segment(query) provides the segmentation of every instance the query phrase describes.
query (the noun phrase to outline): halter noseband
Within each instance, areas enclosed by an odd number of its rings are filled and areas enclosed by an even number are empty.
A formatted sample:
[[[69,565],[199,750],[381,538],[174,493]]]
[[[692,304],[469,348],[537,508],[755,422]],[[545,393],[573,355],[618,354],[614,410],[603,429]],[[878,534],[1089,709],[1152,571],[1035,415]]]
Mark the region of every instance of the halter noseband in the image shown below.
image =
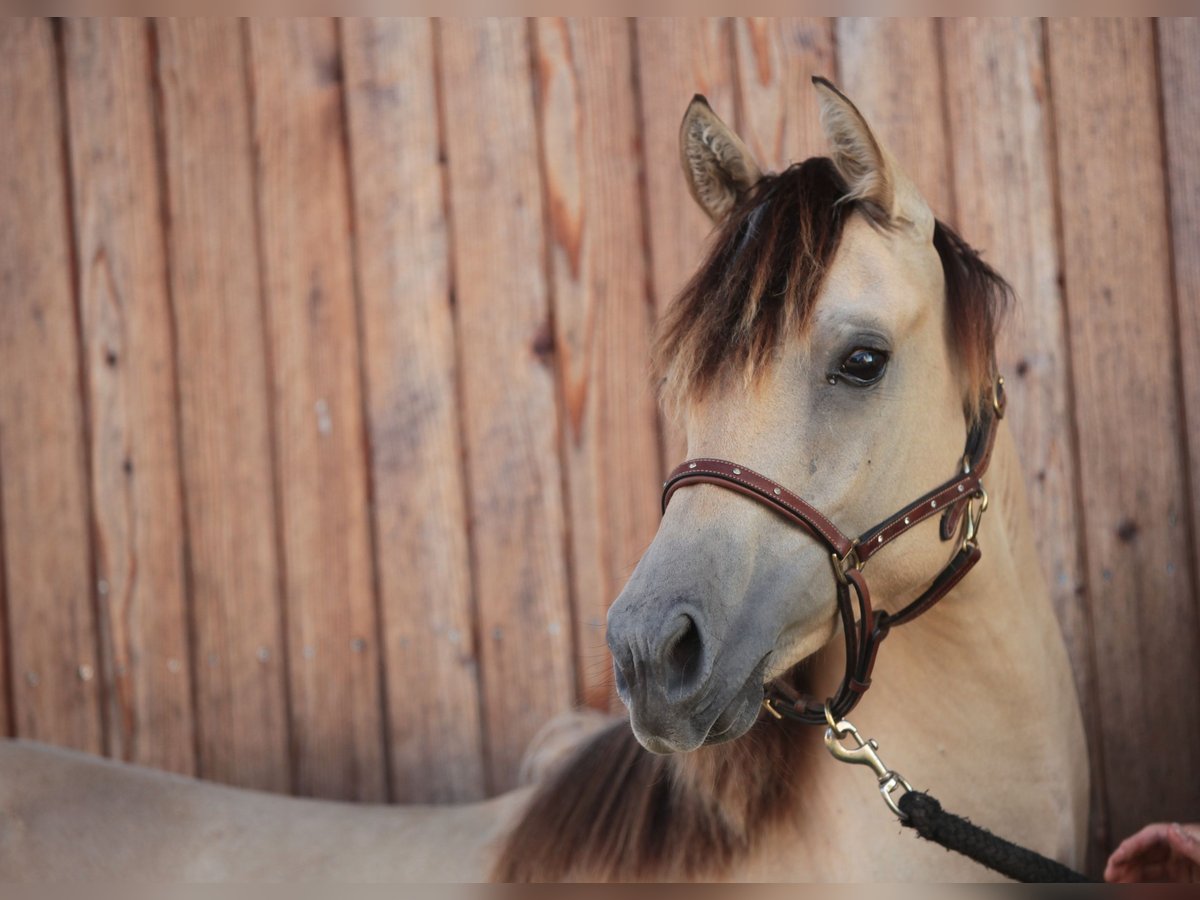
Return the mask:
[[[989,464],[999,421],[1003,416],[1006,402],[1003,378],[995,379],[991,403],[968,434],[961,473],[877,524],[854,540],[845,536],[827,517],[796,494],[744,466],[720,459],[697,458],[685,461],[672,472],[664,484],[662,507],[664,513],[674,492],[684,486],[707,483],[733,490],[759,501],[804,530],[830,550],[837,587],[839,612],[845,637],[846,667],[840,686],[825,705],[786,698],[772,688],[764,702],[770,713],[814,725],[825,724],[828,714],[839,720],[852,710],[869,687],[878,646],[893,627],[912,621],[943,598],[981,558],[976,534],[988,499],[981,480]],[[962,521],[960,549],[924,592],[898,612],[874,611],[862,568],[876,552],[920,522],[940,513],[942,541],[953,539]],[[858,605],[857,623],[853,599]]]

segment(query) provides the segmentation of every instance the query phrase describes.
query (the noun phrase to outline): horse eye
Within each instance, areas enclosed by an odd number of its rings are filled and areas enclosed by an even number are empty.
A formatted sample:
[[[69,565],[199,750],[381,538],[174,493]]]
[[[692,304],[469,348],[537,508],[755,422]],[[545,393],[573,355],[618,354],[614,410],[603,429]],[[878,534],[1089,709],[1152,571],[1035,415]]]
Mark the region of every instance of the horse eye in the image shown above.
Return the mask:
[[[890,355],[885,351],[863,348],[858,348],[853,351],[844,359],[839,368],[838,375],[853,384],[863,386],[872,384],[880,380],[885,372]]]

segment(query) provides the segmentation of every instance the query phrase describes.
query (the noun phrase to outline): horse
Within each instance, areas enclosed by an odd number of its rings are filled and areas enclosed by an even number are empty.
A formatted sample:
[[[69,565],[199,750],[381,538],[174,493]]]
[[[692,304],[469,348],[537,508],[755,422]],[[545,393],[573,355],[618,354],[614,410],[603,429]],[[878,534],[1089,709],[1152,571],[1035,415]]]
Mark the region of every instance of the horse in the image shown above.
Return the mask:
[[[1083,862],[1089,779],[1082,720],[1064,644],[1038,564],[1019,464],[995,375],[995,342],[1008,285],[931,210],[858,109],[828,81],[813,79],[831,152],[769,175],[699,94],[687,108],[680,131],[680,157],[691,194],[715,224],[707,256],[665,315],[653,351],[664,402],[685,426],[690,460],[668,479],[661,526],[609,613],[607,636],[626,719],[561,726],[533,768],[536,783],[484,802],[447,807],[364,806],[281,797],[200,782],[22,741],[0,743],[0,878],[290,879],[471,880],[979,880],[991,877],[981,866],[903,834],[860,767],[839,765],[824,753],[822,719],[839,730],[849,712],[913,782],[979,823],[1072,866]],[[653,460],[619,460],[614,466],[656,465]]]

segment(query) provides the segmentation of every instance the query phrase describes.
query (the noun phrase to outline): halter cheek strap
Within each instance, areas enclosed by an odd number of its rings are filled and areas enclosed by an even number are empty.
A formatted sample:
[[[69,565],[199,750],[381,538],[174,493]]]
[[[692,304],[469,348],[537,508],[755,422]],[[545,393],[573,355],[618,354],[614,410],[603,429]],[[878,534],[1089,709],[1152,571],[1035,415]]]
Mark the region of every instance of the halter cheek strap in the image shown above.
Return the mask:
[[[827,708],[836,721],[849,713],[869,687],[878,646],[893,627],[915,620],[952,590],[981,557],[976,534],[988,500],[981,480],[988,468],[998,428],[1006,403],[1003,378],[995,379],[992,401],[968,435],[962,472],[851,540],[821,512],[791,491],[747,467],[721,459],[698,458],[685,461],[672,472],[663,486],[662,511],[679,488],[697,484],[714,484],[760,501],[829,549],[837,587],[839,615],[845,640],[846,664],[841,684],[826,705],[785,698],[772,689],[765,700],[769,712],[811,724],[825,724]],[[874,611],[862,568],[875,553],[922,521],[941,515],[940,536],[945,542],[962,532],[958,552],[919,596],[897,612]]]

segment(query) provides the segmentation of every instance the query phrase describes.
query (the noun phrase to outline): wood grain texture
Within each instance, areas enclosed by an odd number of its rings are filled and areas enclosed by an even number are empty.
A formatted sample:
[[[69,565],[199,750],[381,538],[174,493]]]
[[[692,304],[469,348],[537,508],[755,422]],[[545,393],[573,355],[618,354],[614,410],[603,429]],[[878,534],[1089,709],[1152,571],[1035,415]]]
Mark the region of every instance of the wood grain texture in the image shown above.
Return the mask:
[[[485,793],[476,650],[453,318],[450,298],[449,243],[442,182],[432,25],[424,20],[346,20],[343,25],[346,95],[353,175],[364,367],[373,487],[383,649],[385,662],[393,801],[442,802],[478,799]]]
[[[715,112],[732,127],[737,125],[736,88],[730,22],[716,18],[644,18],[635,22],[638,80],[641,104],[641,136],[645,170],[644,181],[647,233],[647,254],[655,312],[659,317],[698,266],[712,225],[690,195],[679,160],[679,131],[681,120],[694,93],[704,94]],[[663,453],[661,474],[665,474],[686,457],[686,443],[679,424],[664,416],[661,420]]]
[[[316,19],[275,19],[250,22],[249,30],[261,244],[273,390],[275,469],[278,488],[286,610],[294,790],[303,795],[369,801],[387,800],[378,643],[354,285],[347,163],[344,151],[340,52],[335,21]]]
[[[1055,182],[1051,121],[1043,56],[1043,30],[1037,20],[947,19],[942,24],[954,193],[961,232],[1012,284],[1017,302],[1002,331],[998,359],[1010,399],[1006,419],[1012,428],[1024,470],[1032,524],[1045,576],[1069,652],[1092,755],[1093,857],[1103,859],[1105,833],[1099,708],[1089,606],[1080,555],[1075,438],[1071,425],[1070,373],[1059,272],[1058,238],[1052,198]]]
[[[73,265],[55,40],[49,20],[7,20],[0,24],[0,117],[0,155],[4,170],[0,182],[0,350],[0,474],[10,661],[16,733],[23,736],[99,753],[103,747],[91,564],[86,440],[75,301],[72,280]]]
[[[639,189],[640,165],[629,28],[621,19],[542,19],[537,24],[537,60],[545,181],[550,213],[551,265],[556,348],[571,529],[578,679],[583,702],[607,710],[614,698],[611,660],[605,638],[606,612],[653,536],[659,520],[658,438],[655,405],[647,368],[653,314],[648,302]]]
[[[741,135],[762,167],[778,172],[793,163],[815,156],[828,155],[828,146],[820,125],[817,96],[811,80],[814,75],[834,78],[833,20],[822,18],[740,18],[735,20],[738,98],[741,115]]]
[[[944,109],[937,23],[935,19],[891,18],[839,18],[837,24],[839,87],[865,115],[876,136],[885,144],[924,197],[936,216],[955,224],[950,172],[950,155],[944,129]]]
[[[195,771],[185,571],[185,541],[180,484],[171,324],[161,216],[160,174],[155,135],[155,111],[147,24],[136,20],[79,19],[63,23],[81,317],[91,425],[90,461],[100,634],[105,648],[102,671],[108,722],[108,753],[120,759],[183,773]]]
[[[1146,752],[1146,747],[1200,747],[1200,654],[1194,574],[1190,569],[1181,413],[1176,386],[1177,362],[1152,25],[1148,20],[1050,21],[1048,49],[1056,126],[1069,342],[1073,363],[1088,579],[1093,608],[1108,813],[1112,840],[1119,840],[1147,822],[1191,817],[1200,806],[1200,783],[1194,778],[1194,752]]]
[[[455,291],[462,372],[462,395],[479,615],[484,712],[488,744],[488,781],[492,791],[512,787],[522,751],[540,724],[573,704],[575,698],[567,572],[564,558],[565,530],[554,377],[554,340],[547,285],[546,252],[527,25],[520,20],[456,21],[441,24],[442,74],[454,244]]]
[[[161,20],[156,24],[169,216],[169,256],[177,357],[185,510],[189,536],[198,769],[203,778],[279,791],[291,787],[284,657],[271,447],[271,415],[257,243],[252,149],[242,27],[237,21]]]
[[[1191,491],[1192,566],[1200,579],[1200,560],[1200,251],[1200,79],[1200,21],[1194,18],[1158,20],[1159,55],[1173,252],[1175,299],[1181,369],[1181,379]]]

